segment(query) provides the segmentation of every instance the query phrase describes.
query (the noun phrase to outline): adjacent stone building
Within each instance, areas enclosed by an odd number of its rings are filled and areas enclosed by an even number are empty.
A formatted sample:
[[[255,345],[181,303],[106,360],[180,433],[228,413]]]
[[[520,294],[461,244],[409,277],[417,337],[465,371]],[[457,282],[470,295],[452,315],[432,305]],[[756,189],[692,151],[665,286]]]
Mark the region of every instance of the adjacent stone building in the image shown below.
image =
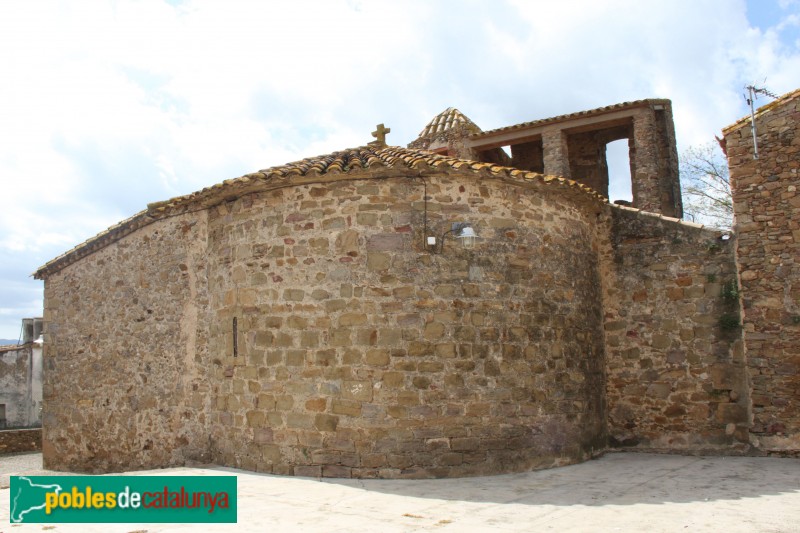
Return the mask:
[[[389,147],[383,141],[260,171],[149,207],[39,268],[35,277],[45,280],[45,403],[43,449],[47,468],[102,472],[204,461],[279,474],[346,477],[437,477],[512,472],[582,461],[611,447],[757,454],[762,442],[753,437],[752,368],[739,325],[740,303],[735,238],[666,215],[680,214],[671,113],[667,100],[645,100],[483,133],[461,113],[451,108],[434,120],[409,148]],[[603,143],[626,136],[631,140],[635,204],[650,211],[608,204]],[[769,415],[790,429],[795,411],[776,408]],[[511,141],[512,161],[491,162],[509,156],[496,148]],[[781,395],[791,397],[792,379],[786,376]],[[543,174],[553,168],[578,180]],[[555,137],[561,138],[561,151],[549,149]]]
[[[800,450],[800,311],[800,172],[800,90],[796,90],[759,109],[754,118],[758,158],[755,154],[751,116],[724,129],[733,194],[737,239],[737,267],[741,285],[746,363],[750,379],[753,441],[761,450]]]
[[[23,319],[21,343],[16,345],[0,346],[0,429],[37,427],[41,425],[42,393],[42,347],[40,337],[43,324],[42,318]]]

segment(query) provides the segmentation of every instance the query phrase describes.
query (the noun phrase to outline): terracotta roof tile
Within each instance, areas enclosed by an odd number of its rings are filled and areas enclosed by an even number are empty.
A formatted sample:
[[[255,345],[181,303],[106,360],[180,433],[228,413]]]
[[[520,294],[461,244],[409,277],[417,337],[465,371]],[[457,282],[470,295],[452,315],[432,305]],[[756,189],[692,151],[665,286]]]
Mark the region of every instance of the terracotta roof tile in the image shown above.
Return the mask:
[[[470,138],[477,139],[499,133],[520,129],[528,128],[573,119],[594,116],[621,110],[655,104],[662,104],[669,105],[671,102],[667,99],[645,99],[633,101],[624,102],[598,108],[571,113],[517,124],[494,129],[473,134]]]
[[[423,176],[431,173],[452,171],[473,173],[478,177],[489,177],[515,182],[537,182],[576,191],[581,197],[607,204],[607,199],[590,188],[571,180],[555,176],[549,176],[494,164],[467,160],[439,155],[429,151],[389,146],[367,145],[302,160],[244,175],[238,178],[229,179],[196,192],[164,201],[148,204],[147,209],[124,220],[82,243],[42,266],[34,274],[35,279],[41,279],[159,219],[212,207],[231,198],[290,184],[300,185],[322,181],[336,181],[330,178],[340,175],[345,179],[360,177],[396,177],[398,172]]]
[[[449,107],[433,118],[420,133],[418,137],[421,138],[426,137],[447,131],[457,126],[465,126],[476,133],[479,133],[481,130],[476,124],[457,109],[452,107]]]
[[[772,108],[795,98],[800,97],[800,88],[783,95],[772,101],[756,109],[755,114],[757,116],[763,113],[769,112]],[[746,124],[749,124],[751,120],[751,116],[747,115],[734,123],[722,129],[723,135],[727,135],[733,131],[741,127]]]
[[[718,235],[729,234],[729,231],[721,230],[698,223],[693,222],[668,216],[658,213],[651,212],[630,206],[615,204],[608,204],[614,209],[637,213],[641,216],[659,219],[682,226],[698,229],[702,229]]]

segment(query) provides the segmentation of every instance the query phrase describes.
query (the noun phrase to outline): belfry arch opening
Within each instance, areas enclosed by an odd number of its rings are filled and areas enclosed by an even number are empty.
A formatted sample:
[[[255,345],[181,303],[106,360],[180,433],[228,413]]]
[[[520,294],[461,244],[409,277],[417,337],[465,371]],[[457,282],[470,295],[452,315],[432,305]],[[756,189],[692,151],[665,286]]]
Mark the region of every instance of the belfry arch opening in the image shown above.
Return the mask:
[[[568,178],[589,187],[613,201],[622,200],[639,209],[682,219],[683,214],[678,173],[678,160],[670,100],[648,99],[630,102],[483,131],[452,107],[435,118],[409,147],[428,149],[458,157],[509,166],[534,172]],[[441,123],[459,125],[442,129]]]
[[[609,183],[608,197],[611,202],[623,202],[632,203],[632,191],[631,168],[629,142],[626,138],[621,140],[613,141],[606,144],[605,155],[608,169]]]
[[[629,118],[611,123],[595,124],[579,127],[566,132],[566,144],[569,166],[569,177],[574,180],[590,187],[611,200],[610,187],[610,177],[607,150],[609,144],[621,141],[627,146],[629,141],[633,136],[633,122]]]

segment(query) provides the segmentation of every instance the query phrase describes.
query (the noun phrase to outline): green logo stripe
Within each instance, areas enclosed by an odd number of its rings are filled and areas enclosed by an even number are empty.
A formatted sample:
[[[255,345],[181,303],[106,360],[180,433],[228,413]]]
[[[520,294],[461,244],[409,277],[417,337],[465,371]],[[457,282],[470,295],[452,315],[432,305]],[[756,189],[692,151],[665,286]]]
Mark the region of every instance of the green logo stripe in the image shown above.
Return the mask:
[[[11,523],[237,523],[237,476],[12,476],[10,481],[9,506]]]

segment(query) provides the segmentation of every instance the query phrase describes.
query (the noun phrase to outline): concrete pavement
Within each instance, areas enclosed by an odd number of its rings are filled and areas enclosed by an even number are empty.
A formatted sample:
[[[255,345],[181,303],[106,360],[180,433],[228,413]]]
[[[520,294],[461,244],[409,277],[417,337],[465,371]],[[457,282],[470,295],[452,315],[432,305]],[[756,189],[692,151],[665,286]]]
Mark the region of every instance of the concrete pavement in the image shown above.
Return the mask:
[[[87,524],[43,526],[54,532],[176,532],[195,531],[354,532],[464,531],[653,532],[689,531],[693,532],[800,532],[800,459],[736,457],[700,457],[627,453],[616,453],[582,464],[542,471],[490,477],[430,480],[369,480],[315,479],[274,476],[218,467],[168,469],[135,473],[145,475],[238,475],[238,525],[137,524],[92,525]],[[7,476],[16,473],[42,474],[40,453],[0,457],[0,486],[7,487]],[[42,531],[43,524],[11,525],[8,518],[9,490],[0,490],[0,532]]]

